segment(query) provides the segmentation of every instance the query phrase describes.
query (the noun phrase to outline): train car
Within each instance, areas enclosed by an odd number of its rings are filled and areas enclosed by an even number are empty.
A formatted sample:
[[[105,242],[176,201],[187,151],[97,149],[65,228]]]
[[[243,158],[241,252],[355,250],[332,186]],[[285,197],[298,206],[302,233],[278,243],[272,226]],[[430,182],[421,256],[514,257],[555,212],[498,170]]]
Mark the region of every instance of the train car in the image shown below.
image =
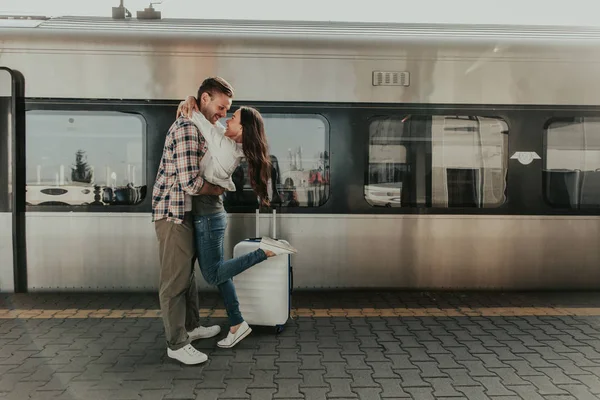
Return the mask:
[[[155,291],[158,285],[158,247],[151,218],[151,193],[167,130],[174,120],[178,102],[195,92],[205,77],[220,75],[236,88],[232,111],[243,104],[257,107],[264,117],[275,171],[270,191],[278,214],[277,233],[300,250],[293,258],[295,289],[368,288],[432,289],[596,289],[600,280],[598,241],[600,219],[600,29],[550,26],[446,25],[370,23],[154,19],[89,17],[7,18],[0,19],[0,219],[0,291]],[[225,194],[229,223],[226,239],[226,257],[230,257],[234,243],[254,235],[254,212],[257,205],[241,166],[234,176],[238,191]],[[269,210],[263,210],[261,234],[270,235]],[[199,273],[198,285],[207,288]]]

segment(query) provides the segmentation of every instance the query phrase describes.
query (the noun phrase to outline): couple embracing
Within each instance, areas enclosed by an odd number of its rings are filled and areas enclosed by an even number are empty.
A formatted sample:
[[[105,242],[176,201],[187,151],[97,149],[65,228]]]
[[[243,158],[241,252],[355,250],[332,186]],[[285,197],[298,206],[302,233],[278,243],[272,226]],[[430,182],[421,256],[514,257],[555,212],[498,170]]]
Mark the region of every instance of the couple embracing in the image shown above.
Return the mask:
[[[231,85],[220,77],[206,78],[198,90],[197,97],[189,97],[178,106],[177,118],[168,131],[152,195],[152,218],[159,244],[160,270],[159,298],[167,344],[167,355],[185,364],[198,364],[207,360],[207,356],[194,348],[190,342],[200,339],[213,337],[220,333],[220,326],[205,327],[200,325],[198,294],[195,282],[194,263],[197,257],[204,278],[208,284],[218,286],[230,324],[228,335],[217,343],[220,348],[232,348],[251,333],[251,329],[241,315],[234,285],[231,278],[270,257],[297,252],[294,248],[269,238],[262,238],[258,250],[224,262],[224,237],[227,224],[227,218],[221,195],[226,191],[236,191],[231,176],[244,157],[247,162],[251,186],[263,205],[269,206],[267,190],[271,172],[270,156],[262,117],[255,108],[241,107],[227,121],[225,129],[219,122],[231,108],[234,91]]]

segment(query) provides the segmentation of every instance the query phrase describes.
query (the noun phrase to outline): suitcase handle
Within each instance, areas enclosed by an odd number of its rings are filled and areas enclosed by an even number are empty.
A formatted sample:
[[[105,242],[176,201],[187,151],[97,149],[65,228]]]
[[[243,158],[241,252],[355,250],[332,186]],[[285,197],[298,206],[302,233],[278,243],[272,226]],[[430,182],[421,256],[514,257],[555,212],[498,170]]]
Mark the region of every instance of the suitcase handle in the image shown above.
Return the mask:
[[[259,210],[257,207],[255,214],[255,236],[257,239],[260,235],[259,224]]]
[[[260,237],[260,211],[258,207],[255,211],[255,237],[258,238]],[[273,217],[272,218],[272,239],[276,239],[277,235],[276,234],[276,209],[273,209],[272,212]]]

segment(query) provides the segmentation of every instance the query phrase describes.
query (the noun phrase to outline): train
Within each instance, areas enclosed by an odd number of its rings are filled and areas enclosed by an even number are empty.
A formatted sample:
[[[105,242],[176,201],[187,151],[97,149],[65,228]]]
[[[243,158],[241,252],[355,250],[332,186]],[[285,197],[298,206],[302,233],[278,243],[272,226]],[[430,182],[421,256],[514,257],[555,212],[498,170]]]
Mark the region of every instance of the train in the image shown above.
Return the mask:
[[[273,207],[260,210],[260,235],[273,235],[272,217],[276,213],[276,236],[288,240],[299,252],[292,257],[294,290],[394,289],[403,290],[597,290],[600,280],[600,76],[600,29],[593,27],[229,20],[122,17],[0,17],[0,264],[0,291],[7,292],[157,291],[159,268],[157,242],[151,218],[151,194],[166,135],[180,101],[194,94],[207,76],[222,76],[235,87],[232,111],[243,105],[254,106],[263,114],[274,168],[270,191]],[[237,190],[223,195],[229,218],[225,246],[227,259],[238,241],[255,235],[256,196],[252,193],[242,165],[234,175]],[[200,290],[211,290],[197,273]]]

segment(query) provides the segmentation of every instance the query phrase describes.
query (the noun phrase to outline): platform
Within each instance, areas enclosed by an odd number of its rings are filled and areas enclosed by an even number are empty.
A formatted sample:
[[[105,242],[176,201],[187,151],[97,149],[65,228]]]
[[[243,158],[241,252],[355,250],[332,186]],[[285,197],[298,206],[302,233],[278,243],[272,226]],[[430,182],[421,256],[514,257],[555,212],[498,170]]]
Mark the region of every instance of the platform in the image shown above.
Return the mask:
[[[167,357],[157,294],[0,294],[0,399],[202,399],[421,399],[554,399],[600,399],[600,293],[494,293],[345,291],[341,292],[299,292],[294,295],[292,318],[284,331],[277,336],[272,330],[257,329],[234,349],[217,348],[216,342],[223,336],[194,342],[195,347],[209,355],[209,361],[201,366],[185,366]],[[201,294],[201,313],[207,324],[216,323],[227,329],[222,303],[215,293]]]

